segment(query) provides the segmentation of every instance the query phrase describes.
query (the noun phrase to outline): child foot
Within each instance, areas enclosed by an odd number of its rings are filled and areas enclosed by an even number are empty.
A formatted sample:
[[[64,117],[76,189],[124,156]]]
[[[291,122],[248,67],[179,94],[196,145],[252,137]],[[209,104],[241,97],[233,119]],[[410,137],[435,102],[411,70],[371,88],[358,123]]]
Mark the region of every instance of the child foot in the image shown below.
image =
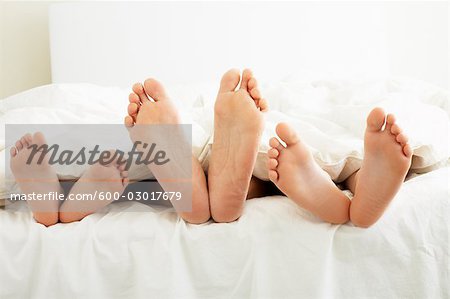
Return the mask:
[[[73,186],[68,196],[68,200],[61,206],[59,216],[61,222],[71,222],[80,220],[90,214],[109,204],[120,196],[123,192],[128,184],[128,175],[124,164],[118,164],[118,160],[115,159],[108,164],[104,165],[99,163],[92,165]],[[114,151],[111,151],[111,157],[114,155]]]
[[[208,173],[209,190],[210,194],[211,215],[216,222],[231,222],[240,217],[247,194],[255,162],[263,128],[263,117],[262,112],[268,109],[267,102],[262,98],[255,79],[250,70],[244,70],[240,87],[236,90],[241,78],[238,70],[230,70],[223,76],[215,105],[214,130],[214,139]]]
[[[277,138],[272,138],[270,141],[271,148],[268,152],[268,174],[270,179],[285,195],[293,200],[300,206],[308,210],[325,221],[332,223],[343,223],[347,222],[349,218],[348,213],[350,201],[334,183],[326,172],[321,169],[314,159],[307,147],[303,144],[294,130],[286,124],[281,123],[276,126],[277,135],[287,146],[282,145]]]
[[[32,155],[34,146],[37,149],[42,146],[46,145],[46,141],[42,133],[37,132],[33,135],[29,134],[24,135],[21,139],[16,142],[15,147],[11,149],[11,161],[10,165],[12,173],[22,193],[26,195],[35,194],[43,196],[48,196],[52,194],[56,196],[63,193],[59,180],[55,171],[49,164],[49,159],[48,155],[44,155],[41,162],[40,160],[42,149],[37,152],[32,159],[30,164],[26,163]],[[47,226],[58,223],[58,213],[59,201],[55,200],[29,200],[28,203],[36,221]]]
[[[364,158],[361,169],[357,172],[355,191],[350,210],[350,218],[355,225],[363,227],[368,227],[374,223],[379,219],[390,202],[397,193],[405,178],[411,163],[412,151],[409,145],[407,136],[403,134],[400,128],[395,122],[395,117],[390,114],[386,116],[384,112],[381,108],[376,108],[372,110],[367,119],[367,126],[364,141]]]

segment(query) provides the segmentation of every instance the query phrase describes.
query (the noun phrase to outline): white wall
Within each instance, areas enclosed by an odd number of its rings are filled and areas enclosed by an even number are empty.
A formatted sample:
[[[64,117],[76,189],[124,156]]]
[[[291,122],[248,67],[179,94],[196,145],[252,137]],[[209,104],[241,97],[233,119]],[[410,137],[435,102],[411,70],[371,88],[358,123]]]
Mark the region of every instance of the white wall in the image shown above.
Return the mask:
[[[52,7],[50,16],[53,81],[58,82],[74,82],[85,81],[99,84],[128,86],[134,81],[150,76],[154,76],[167,83],[218,81],[223,72],[232,67],[251,67],[261,80],[278,80],[299,70],[318,70],[329,73],[385,73],[388,67],[384,37],[385,28],[380,23],[383,13],[383,7],[358,3],[267,2],[261,3],[248,2],[190,3],[186,2],[154,3],[95,3],[66,3]]]
[[[416,2],[378,3],[383,9],[385,20],[380,26],[380,32],[388,42],[386,52],[390,73],[397,75],[404,75],[421,79],[437,84],[448,89],[449,83],[449,23],[449,5],[447,1],[440,2]],[[40,85],[50,83],[51,81],[48,39],[48,15],[47,10],[50,2],[13,2],[1,1],[0,6],[0,98]],[[136,77],[142,75],[136,73]],[[306,49],[305,53],[311,50]],[[253,3],[257,7],[258,3]]]
[[[419,1],[407,3],[402,2],[390,3],[385,7],[387,30],[387,35],[390,69],[390,73],[397,75],[404,75],[420,79],[434,83],[449,90],[450,85],[450,80],[449,73],[450,63],[449,56],[450,52],[449,45],[450,38],[449,27],[449,16],[450,6],[448,1],[434,2]]]
[[[48,10],[49,2],[24,2],[0,1],[0,99],[24,90],[51,82],[48,25]]]
[[[109,3],[77,3],[57,5],[53,9],[52,45],[53,77],[54,82],[72,82],[85,81],[99,84],[128,86],[133,82],[149,76],[155,76],[168,83],[212,80],[217,81],[224,70],[233,67],[252,67],[262,80],[278,80],[298,70],[312,70],[321,73],[331,73],[340,77],[350,75],[382,75],[390,74],[418,78],[448,88],[448,42],[449,38],[448,21],[448,2],[318,2],[231,2]]]

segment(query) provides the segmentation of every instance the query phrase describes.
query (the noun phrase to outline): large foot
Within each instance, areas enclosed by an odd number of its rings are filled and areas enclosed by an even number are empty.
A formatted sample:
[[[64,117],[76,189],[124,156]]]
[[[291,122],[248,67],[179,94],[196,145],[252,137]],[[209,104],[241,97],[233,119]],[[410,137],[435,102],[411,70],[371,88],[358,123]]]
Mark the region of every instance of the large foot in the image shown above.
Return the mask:
[[[114,199],[118,199],[125,189],[128,183],[128,175],[124,164],[119,165],[117,159],[105,165],[98,163],[91,166],[74,185],[67,197],[67,199],[61,207],[59,213],[60,221],[64,223],[78,221],[111,203]],[[112,150],[111,155],[115,154]]]
[[[45,200],[29,200],[28,203],[32,211],[36,221],[47,226],[58,223],[58,215],[59,201],[56,200],[63,191],[60,185],[59,180],[55,171],[48,163],[49,159],[48,155],[43,155],[41,162],[40,160],[42,149],[32,157],[31,163],[27,163],[33,152],[33,146],[37,149],[42,146],[46,145],[46,141],[42,133],[37,132],[33,135],[27,134],[17,141],[14,148],[11,149],[11,161],[10,166],[15,179],[19,186],[22,193],[26,195],[36,194],[42,196]]]
[[[351,220],[356,226],[367,227],[375,223],[381,216],[398,191],[406,176],[411,163],[412,151],[409,145],[407,136],[403,134],[400,128],[395,122],[395,117],[390,114],[386,116],[384,112],[381,108],[376,108],[368,115],[364,143],[364,159],[361,168],[356,175],[356,182],[354,194],[350,210],[350,216]]]
[[[144,135],[149,127],[140,127],[135,125],[176,125],[180,124],[180,118],[177,110],[161,83],[153,79],[147,79],[144,84],[136,83],[133,87],[133,93],[130,94],[129,99],[128,114],[125,118],[125,124],[130,130],[130,136],[133,142],[145,142],[149,139]],[[197,224],[206,222],[210,218],[208,193],[207,188],[206,177],[200,164],[196,158],[192,156],[189,165],[192,165],[192,186],[187,187],[185,181],[178,185],[175,183],[167,182],[167,179],[174,178],[179,178],[181,173],[187,169],[178,169],[170,166],[184,165],[186,161],[174,161],[174,157],[179,156],[175,153],[171,158],[171,165],[166,165],[154,167],[151,164],[150,169],[162,187],[167,192],[187,192],[192,193],[186,196],[190,198],[192,194],[192,211],[188,213],[180,210],[185,210],[185,203],[178,209],[174,201],[175,207],[179,211],[179,215],[188,222]],[[171,134],[171,140],[176,140],[177,144],[170,145],[168,146],[180,149],[189,146],[189,152],[191,149],[190,144],[184,141],[183,132],[177,131],[177,126],[173,126],[173,132],[161,131],[154,127],[149,129],[154,132],[159,132],[158,134],[151,136],[151,140],[157,144],[165,143],[163,139],[168,139],[164,133]],[[174,138],[175,135],[180,136],[180,138]],[[185,150],[180,150],[183,155]]]
[[[287,146],[282,145],[277,138],[272,138],[270,141],[271,148],[268,152],[269,159],[268,164],[269,177],[284,194],[295,202],[300,206],[308,210],[325,221],[332,223],[344,223],[348,221],[349,217],[349,209],[350,201],[334,183],[326,172],[321,169],[306,146],[302,142],[294,130],[286,124],[280,123],[276,128],[277,135]]]
[[[180,118],[178,112],[169,97],[162,84],[154,79],[147,79],[144,84],[138,83],[134,84],[132,88],[133,92],[129,96],[128,114],[125,118],[125,125],[128,127],[132,127],[136,124],[180,124]]]
[[[169,97],[162,84],[154,79],[147,79],[144,84],[138,83],[134,84],[132,88],[133,92],[129,96],[128,113],[124,120],[126,128],[128,128],[131,140],[136,144],[138,150],[144,153],[143,156],[146,157],[149,146],[144,147],[144,143],[148,144],[157,143],[160,147],[168,137],[174,133],[180,123],[180,118],[177,109]],[[159,125],[175,125],[173,126],[157,126]]]
[[[256,81],[250,70],[244,70],[240,87],[236,90],[241,78],[238,70],[230,70],[223,76],[215,105],[214,138],[208,174],[210,197],[211,215],[216,222],[231,222],[240,217],[245,199],[246,199],[263,128],[263,119],[262,112],[268,109],[266,100],[262,99]]]

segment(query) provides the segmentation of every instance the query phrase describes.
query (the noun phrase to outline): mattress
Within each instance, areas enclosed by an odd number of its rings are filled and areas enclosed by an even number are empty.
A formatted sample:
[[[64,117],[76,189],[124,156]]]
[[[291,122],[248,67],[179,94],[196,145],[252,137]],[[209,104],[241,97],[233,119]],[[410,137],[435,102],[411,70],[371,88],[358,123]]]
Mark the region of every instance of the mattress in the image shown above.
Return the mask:
[[[16,212],[0,211],[0,274],[0,298],[242,298],[448,298],[449,227],[449,182],[450,168],[446,167],[413,178],[406,182],[380,221],[368,229],[355,228],[351,223],[336,225],[324,223],[282,196],[265,197],[247,201],[242,217],[236,222],[225,224],[208,223],[201,225],[191,225],[181,221],[171,207],[146,205],[136,202],[115,203],[79,222],[68,224],[60,224],[47,228],[34,222],[24,203],[14,203]]]

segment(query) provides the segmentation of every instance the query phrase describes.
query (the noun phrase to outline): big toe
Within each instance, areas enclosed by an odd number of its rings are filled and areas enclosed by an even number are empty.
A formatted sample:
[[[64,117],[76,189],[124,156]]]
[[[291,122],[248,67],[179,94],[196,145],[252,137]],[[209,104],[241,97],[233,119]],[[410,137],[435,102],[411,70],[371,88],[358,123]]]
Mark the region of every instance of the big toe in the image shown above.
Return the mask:
[[[294,129],[287,124],[285,123],[279,123],[276,128],[276,132],[280,139],[285,142],[288,146],[296,143],[300,140],[297,134]]]
[[[235,69],[230,69],[232,70],[227,71],[222,77],[219,90],[219,93],[229,92],[234,91],[239,83],[240,79],[240,75],[239,70]]]
[[[32,140],[32,144],[39,146],[43,145],[47,143],[45,138],[42,132],[37,132],[33,135]]]
[[[374,108],[370,113],[368,117],[367,118],[367,130],[374,131],[380,131],[385,121],[386,115],[383,109],[381,108]]]
[[[168,98],[167,92],[166,92],[164,87],[160,82],[156,80],[151,78],[152,79],[147,79],[144,83],[144,88],[146,93],[155,101],[164,100]]]

